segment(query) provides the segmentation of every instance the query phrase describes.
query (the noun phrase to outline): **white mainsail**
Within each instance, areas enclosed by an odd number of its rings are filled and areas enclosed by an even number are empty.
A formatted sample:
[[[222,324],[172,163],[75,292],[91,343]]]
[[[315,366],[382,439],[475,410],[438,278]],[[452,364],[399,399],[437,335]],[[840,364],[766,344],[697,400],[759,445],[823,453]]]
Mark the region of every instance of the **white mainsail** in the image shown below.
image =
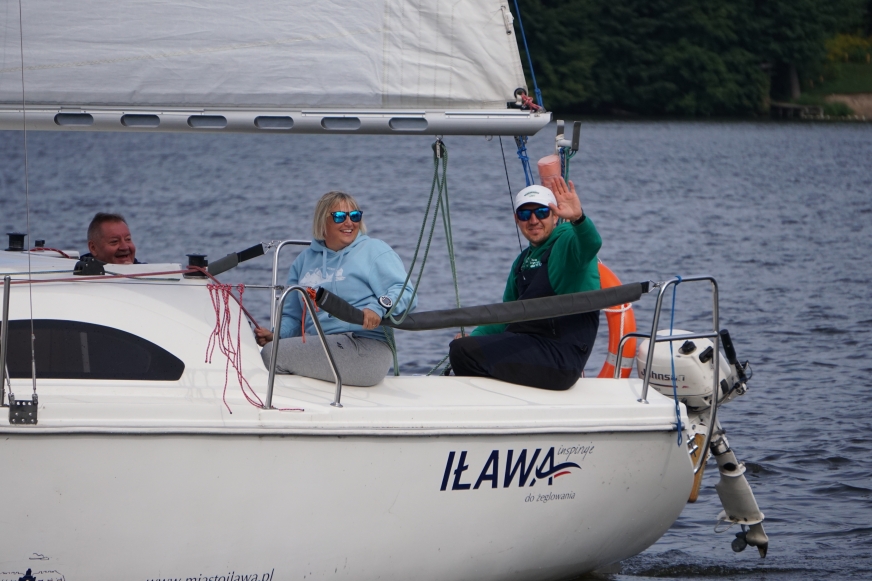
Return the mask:
[[[499,0],[422,1],[410,0],[371,0],[339,3],[327,0],[251,0],[244,3],[228,0],[191,1],[129,0],[0,0],[3,17],[0,36],[0,128],[21,129],[24,103],[30,129],[86,128],[100,130],[222,128],[232,130],[282,129],[300,131],[468,133],[535,133],[551,116],[507,109],[517,87],[526,87],[509,7]],[[259,127],[253,121],[259,117],[266,119]],[[452,132],[453,125],[467,129]]]

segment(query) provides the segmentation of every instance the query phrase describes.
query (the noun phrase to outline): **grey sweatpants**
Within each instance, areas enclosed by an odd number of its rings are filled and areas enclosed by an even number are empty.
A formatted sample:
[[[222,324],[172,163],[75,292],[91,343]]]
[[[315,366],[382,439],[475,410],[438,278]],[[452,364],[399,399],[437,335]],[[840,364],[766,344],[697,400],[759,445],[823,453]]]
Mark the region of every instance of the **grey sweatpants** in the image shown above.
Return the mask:
[[[327,334],[327,343],[340,374],[343,385],[369,387],[381,381],[387,373],[393,362],[392,352],[387,343],[376,339],[355,337],[351,333]],[[305,344],[300,337],[280,339],[277,359],[276,372],[310,377],[327,381],[334,381],[334,376],[318,336],[307,336]],[[273,347],[272,343],[267,343],[261,353],[264,362],[269,368]]]

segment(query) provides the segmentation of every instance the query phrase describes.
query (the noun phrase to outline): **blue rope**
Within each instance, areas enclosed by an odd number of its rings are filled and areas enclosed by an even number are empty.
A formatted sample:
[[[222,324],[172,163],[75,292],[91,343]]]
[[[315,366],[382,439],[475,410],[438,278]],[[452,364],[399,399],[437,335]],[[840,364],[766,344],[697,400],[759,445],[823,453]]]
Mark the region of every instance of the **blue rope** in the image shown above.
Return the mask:
[[[519,136],[515,138],[518,149],[517,154],[519,159],[521,160],[525,176],[526,186],[534,185],[534,180],[526,147],[527,137],[525,136]]]
[[[673,346],[673,341],[669,341],[670,351],[671,371],[677,426],[678,433],[677,444],[680,446],[682,442],[682,433],[683,429],[680,414],[680,408],[677,393],[677,381],[674,363]],[[672,303],[670,322],[670,335],[673,334],[675,306],[676,301],[677,287],[682,281],[682,276],[676,275],[678,282],[673,288]]]
[[[517,0],[514,0],[520,30],[521,30],[525,51],[527,57],[538,105],[544,109],[544,107],[541,92],[538,86],[536,79],[531,57],[526,38],[520,11]],[[528,182],[528,186],[533,184]]]

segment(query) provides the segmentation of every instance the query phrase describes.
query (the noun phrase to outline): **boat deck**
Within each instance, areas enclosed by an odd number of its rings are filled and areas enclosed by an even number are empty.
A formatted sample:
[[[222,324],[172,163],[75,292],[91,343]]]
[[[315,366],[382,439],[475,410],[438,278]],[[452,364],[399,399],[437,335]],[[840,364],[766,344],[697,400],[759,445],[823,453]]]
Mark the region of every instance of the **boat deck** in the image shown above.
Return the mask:
[[[432,377],[406,376],[386,378],[382,383],[369,388],[343,387],[341,408],[331,406],[335,389],[333,383],[295,376],[276,376],[274,410],[260,409],[245,401],[237,384],[229,384],[224,405],[222,387],[172,385],[158,386],[135,382],[115,382],[108,386],[80,380],[39,380],[39,423],[35,426],[9,426],[12,431],[126,432],[131,431],[256,433],[426,435],[442,434],[655,431],[667,431],[675,429],[674,403],[651,389],[648,404],[638,402],[641,380],[581,379],[571,390],[556,392],[513,385],[486,378]],[[29,397],[30,380],[13,380],[16,397]],[[256,393],[264,399],[266,371],[251,379]]]
[[[568,391],[557,392],[514,385],[486,378],[390,376],[374,387],[342,387],[341,407],[333,406],[335,383],[296,376],[276,376],[273,407],[267,411],[245,400],[233,368],[226,369],[226,358],[216,349],[208,363],[206,354],[216,326],[215,289],[206,279],[186,279],[177,273],[179,264],[112,265],[112,270],[125,275],[159,273],[145,278],[72,277],[73,261],[30,253],[0,253],[0,272],[14,273],[9,317],[21,326],[25,320],[59,321],[74,328],[64,336],[67,353],[61,366],[76,371],[67,379],[49,379],[37,373],[38,425],[3,426],[2,430],[44,432],[205,432],[214,433],[440,435],[444,434],[651,431],[675,430],[674,402],[650,389],[647,404],[639,402],[642,380],[584,378]],[[95,340],[88,341],[86,324],[133,336],[178,359],[178,372],[172,380],[89,379],[99,358]],[[268,373],[247,322],[239,326],[239,307],[230,300],[227,339],[241,355],[241,373],[261,402],[266,398]],[[18,374],[13,373],[12,390],[18,399],[31,397],[29,348],[19,347]],[[28,267],[37,283],[25,284]],[[77,351],[81,326],[82,352]],[[30,335],[23,327],[20,338]]]

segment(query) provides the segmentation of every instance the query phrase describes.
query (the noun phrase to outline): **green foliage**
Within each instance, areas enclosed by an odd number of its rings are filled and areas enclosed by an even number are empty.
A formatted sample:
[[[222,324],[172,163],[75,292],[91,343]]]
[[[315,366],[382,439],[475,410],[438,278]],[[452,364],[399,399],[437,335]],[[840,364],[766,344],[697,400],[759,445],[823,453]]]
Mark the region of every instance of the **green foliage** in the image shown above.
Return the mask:
[[[847,63],[830,63],[824,68],[824,72],[818,77],[805,82],[803,88],[806,95],[826,95],[835,93],[844,94],[872,93],[872,65]]]
[[[847,104],[840,102],[827,102],[822,95],[805,94],[794,101],[800,105],[818,106],[822,108],[824,114],[833,117],[844,117],[853,115],[854,111]]]
[[[866,35],[872,36],[872,0],[866,0],[864,9],[863,7],[864,16],[863,16],[860,28]]]
[[[870,64],[872,61],[872,37],[868,38],[864,38],[856,35],[846,34],[839,34],[832,38],[827,40],[825,44],[827,57],[827,60],[831,62],[859,63]]]
[[[610,0],[518,0],[538,80],[548,109],[564,113],[607,113],[617,110],[652,115],[709,116],[747,114],[763,111],[769,91],[770,78],[765,68],[790,63],[802,70],[825,60],[824,40],[847,25],[857,26],[862,20],[864,0]]]
[[[835,102],[829,103],[823,103],[824,114],[829,116],[842,117],[854,115],[854,111],[846,104],[841,102]]]

